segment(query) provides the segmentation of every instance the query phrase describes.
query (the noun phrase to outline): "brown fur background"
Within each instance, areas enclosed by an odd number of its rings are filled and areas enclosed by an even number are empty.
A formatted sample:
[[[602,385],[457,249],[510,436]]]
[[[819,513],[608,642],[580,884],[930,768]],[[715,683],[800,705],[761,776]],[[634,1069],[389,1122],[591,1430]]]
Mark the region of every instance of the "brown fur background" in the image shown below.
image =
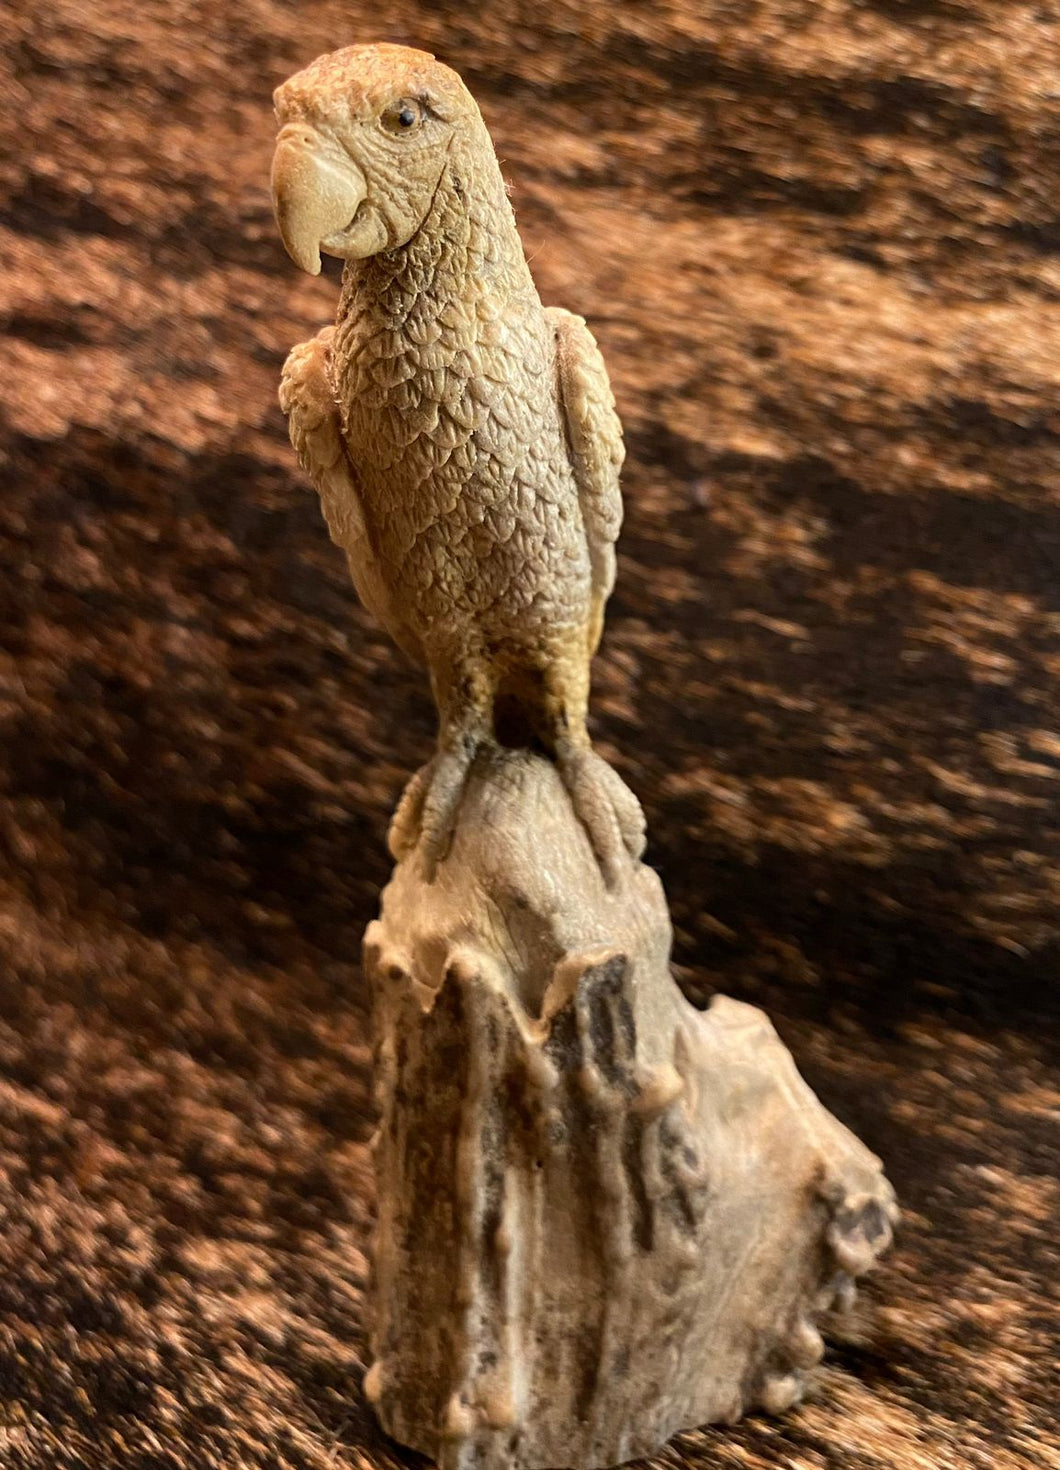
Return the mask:
[[[424,686],[359,609],[290,453],[274,396],[282,354],[333,314],[336,278],[300,279],[278,245],[267,200],[271,87],[323,49],[379,37],[427,45],[464,72],[493,128],[543,298],[586,314],[605,348],[628,431],[627,514],[618,585],[596,678],[596,735],[642,798],[675,917],[678,971],[696,998],[718,988],[766,1007],[824,1101],[884,1156],[907,1211],[899,1245],[832,1344],[815,1398],[792,1415],[684,1437],[664,1459],[705,1469],[926,1470],[1057,1465],[1060,1092],[1058,1073],[1060,697],[1060,33],[1052,7],[1013,0],[669,0],[515,5],[175,0],[17,1],[2,14],[0,600],[0,1465],[18,1470],[333,1470],[405,1462],[375,1429],[362,1397],[364,1256],[370,1220],[370,1062],[357,947],[387,873],[384,828],[403,781],[430,750],[433,716]]]

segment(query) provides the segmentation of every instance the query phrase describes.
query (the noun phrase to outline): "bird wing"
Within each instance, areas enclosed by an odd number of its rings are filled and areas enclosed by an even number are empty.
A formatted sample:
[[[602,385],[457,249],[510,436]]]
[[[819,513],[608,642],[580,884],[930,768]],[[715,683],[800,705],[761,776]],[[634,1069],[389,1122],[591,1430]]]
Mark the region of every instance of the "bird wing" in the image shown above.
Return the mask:
[[[559,405],[565,422],[571,462],[588,543],[592,578],[592,595],[589,651],[594,653],[602,634],[604,606],[615,582],[615,543],[622,523],[622,503],[619,478],[624,456],[622,428],[602,355],[584,319],[559,307],[546,310],[555,332]]]
[[[319,496],[332,540],[346,552],[354,586],[363,604],[378,619],[397,644],[417,662],[425,661],[420,641],[396,611],[371,540],[353,466],[348,456],[331,375],[331,341],[334,329],[329,327],[291,350],[284,365],[279,394],[280,406],[287,416],[290,437],[302,468],[309,476]]]

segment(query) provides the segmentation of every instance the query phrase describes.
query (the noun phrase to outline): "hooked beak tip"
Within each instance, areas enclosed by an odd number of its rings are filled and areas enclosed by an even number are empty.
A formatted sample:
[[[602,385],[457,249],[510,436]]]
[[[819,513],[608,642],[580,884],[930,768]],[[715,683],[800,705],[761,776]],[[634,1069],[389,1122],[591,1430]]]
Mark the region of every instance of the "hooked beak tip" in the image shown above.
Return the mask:
[[[298,268],[315,277],[321,273],[321,242],[348,225],[366,193],[363,177],[349,159],[334,154],[311,128],[290,126],[282,131],[274,155],[271,180],[274,211],[280,234],[288,254]]]
[[[312,243],[307,239],[301,239],[284,229],[281,223],[280,230],[281,238],[288,256],[298,269],[312,276],[320,275],[322,266],[319,244]]]

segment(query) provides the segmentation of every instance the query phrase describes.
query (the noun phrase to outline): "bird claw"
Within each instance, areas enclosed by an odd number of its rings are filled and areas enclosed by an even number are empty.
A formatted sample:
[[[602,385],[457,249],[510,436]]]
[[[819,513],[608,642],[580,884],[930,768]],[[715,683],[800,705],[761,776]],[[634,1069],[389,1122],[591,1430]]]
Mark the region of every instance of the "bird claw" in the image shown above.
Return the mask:
[[[432,759],[419,769],[409,780],[391,819],[387,837],[388,846],[392,857],[399,862],[412,854],[419,841],[425,799],[430,785],[431,773],[434,762]]]
[[[583,751],[559,761],[560,773],[576,815],[586,830],[600,865],[605,882],[609,888],[618,887],[631,862],[640,859],[645,847],[645,820],[639,802],[620,777],[604,759],[593,751]]]
[[[559,772],[575,813],[586,830],[608,888],[618,888],[631,863],[641,857],[645,844],[645,820],[638,800],[604,758],[590,750],[559,758]],[[470,743],[441,751],[411,778],[394,813],[388,835],[389,852],[399,862],[418,852],[422,858],[428,882],[433,880],[450,847],[455,828],[459,804],[475,747]]]
[[[388,844],[392,855],[398,862],[418,851],[422,858],[428,883],[433,882],[438,866],[447,854],[454,834],[458,809],[468,771],[474,755],[475,746],[469,745],[442,750],[411,778],[393,816],[388,835]]]

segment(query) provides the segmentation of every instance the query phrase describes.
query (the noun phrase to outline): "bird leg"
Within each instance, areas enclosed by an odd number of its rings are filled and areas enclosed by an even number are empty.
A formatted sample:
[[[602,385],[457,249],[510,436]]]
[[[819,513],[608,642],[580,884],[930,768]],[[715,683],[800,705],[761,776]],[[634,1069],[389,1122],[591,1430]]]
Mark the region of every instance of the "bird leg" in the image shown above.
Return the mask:
[[[645,823],[640,804],[618,774],[592,747],[586,727],[587,671],[558,659],[536,691],[537,709],[526,728],[536,728],[552,752],[575,813],[585,829],[608,887],[618,887],[631,862],[642,856],[645,840]],[[397,861],[418,850],[423,857],[428,877],[432,879],[451,842],[466,778],[480,746],[495,739],[493,724],[496,687],[489,663],[484,659],[435,677],[435,695],[442,716],[438,752],[409,782],[391,822],[388,846]]]
[[[611,765],[593,750],[586,726],[588,690],[588,665],[577,661],[571,670],[561,660],[549,677],[545,703],[557,765],[575,813],[586,830],[608,887],[617,887],[631,862],[640,859],[645,845],[645,820],[638,800]]]
[[[487,667],[475,662],[454,675],[453,671],[435,677],[435,698],[442,716],[437,754],[410,779],[390,825],[388,840],[392,855],[399,860],[417,849],[423,858],[428,881],[432,881],[439,863],[444,859],[453,836],[459,804],[466,778],[478,750],[491,733],[493,686]]]
[[[467,775],[481,742],[481,737],[467,731],[461,736],[445,740],[434,757],[416,772],[407,785],[390,824],[388,843],[392,854],[398,861],[417,850],[422,853],[429,882],[433,879],[438,863],[446,856],[455,828],[458,808]]]
[[[631,861],[641,858],[645,843],[645,820],[638,800],[618,774],[589,744],[582,748],[564,746],[557,750],[557,765],[575,813],[586,830],[608,887],[618,887]]]

